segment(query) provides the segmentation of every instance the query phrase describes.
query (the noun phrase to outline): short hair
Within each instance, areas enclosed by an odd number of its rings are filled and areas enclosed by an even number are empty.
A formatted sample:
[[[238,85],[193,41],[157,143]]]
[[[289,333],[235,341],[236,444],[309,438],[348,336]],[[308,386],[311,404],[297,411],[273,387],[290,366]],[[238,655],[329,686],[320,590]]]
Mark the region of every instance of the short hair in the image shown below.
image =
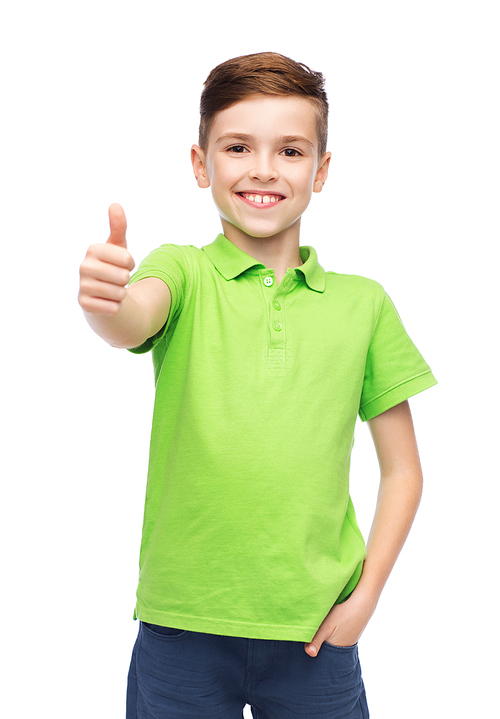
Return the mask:
[[[209,133],[217,113],[230,107],[240,101],[256,95],[285,96],[296,95],[310,99],[316,109],[319,155],[320,159],[326,151],[328,124],[328,104],[322,73],[313,71],[305,65],[280,54],[271,52],[263,52],[233,58],[215,67],[210,73],[205,81],[200,103],[199,145],[203,151],[207,150]]]

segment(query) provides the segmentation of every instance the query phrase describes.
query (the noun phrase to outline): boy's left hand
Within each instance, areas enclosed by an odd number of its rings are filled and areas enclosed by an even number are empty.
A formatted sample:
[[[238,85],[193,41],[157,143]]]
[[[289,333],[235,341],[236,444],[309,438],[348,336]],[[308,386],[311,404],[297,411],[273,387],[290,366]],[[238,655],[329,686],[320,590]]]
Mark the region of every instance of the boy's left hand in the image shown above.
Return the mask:
[[[351,596],[344,602],[333,607],[320,626],[311,642],[305,645],[305,651],[312,657],[317,656],[323,642],[344,647],[353,645],[357,643],[375,609],[376,603],[355,590]]]

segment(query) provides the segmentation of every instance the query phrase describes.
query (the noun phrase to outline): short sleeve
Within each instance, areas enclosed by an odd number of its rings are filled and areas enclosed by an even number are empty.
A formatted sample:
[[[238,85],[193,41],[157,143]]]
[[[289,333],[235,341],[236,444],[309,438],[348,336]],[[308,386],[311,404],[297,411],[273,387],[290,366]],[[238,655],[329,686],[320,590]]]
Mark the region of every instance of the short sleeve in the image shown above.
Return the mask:
[[[369,420],[387,410],[437,383],[428,365],[408,335],[394,306],[388,295],[384,292],[384,297],[367,354],[359,414],[363,421]]]
[[[170,290],[171,296],[171,305],[168,318],[163,326],[157,334],[147,339],[141,346],[129,349],[131,352],[139,354],[147,352],[153,348],[157,343],[165,337],[169,329],[177,319],[183,307],[189,282],[189,260],[184,248],[178,245],[166,244],[151,252],[140,264],[138,268],[131,278],[129,285],[133,284],[143,279],[153,277],[163,280]]]

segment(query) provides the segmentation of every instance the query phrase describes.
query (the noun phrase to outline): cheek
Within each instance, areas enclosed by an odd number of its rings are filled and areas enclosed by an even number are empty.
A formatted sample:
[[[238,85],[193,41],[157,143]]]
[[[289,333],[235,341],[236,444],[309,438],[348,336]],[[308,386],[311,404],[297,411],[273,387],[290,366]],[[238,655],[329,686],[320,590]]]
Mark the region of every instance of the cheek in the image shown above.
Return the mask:
[[[298,193],[306,193],[311,192],[314,184],[315,174],[316,174],[314,165],[306,168],[302,167],[298,167],[294,173],[293,169],[289,174],[290,181],[295,187]]]
[[[237,180],[228,168],[223,166],[224,167],[214,167],[210,177],[213,196],[222,199],[230,196],[231,189]]]
[[[222,153],[217,153],[210,164],[210,172],[212,177],[216,179],[218,184],[225,185],[232,182],[238,173],[238,163],[231,162],[230,158],[225,157]]]
[[[298,178],[294,185],[296,199],[307,206],[310,200],[313,191],[314,179],[310,177],[302,177]]]
[[[213,201],[219,213],[223,218],[228,219],[234,214],[234,200],[232,196],[231,188],[234,184],[228,174],[229,173],[217,170],[211,179],[211,191]]]

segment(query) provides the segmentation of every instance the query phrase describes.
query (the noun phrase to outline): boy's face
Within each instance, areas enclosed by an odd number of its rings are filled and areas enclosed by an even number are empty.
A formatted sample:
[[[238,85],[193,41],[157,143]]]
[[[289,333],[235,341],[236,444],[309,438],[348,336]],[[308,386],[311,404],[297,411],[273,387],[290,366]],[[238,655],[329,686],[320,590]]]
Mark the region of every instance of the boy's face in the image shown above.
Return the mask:
[[[211,187],[214,200],[221,217],[224,233],[230,240],[238,244],[238,238],[277,238],[298,242],[301,216],[308,205],[313,191],[320,192],[327,176],[330,153],[319,159],[315,107],[308,99],[298,96],[261,96],[257,95],[239,102],[216,115],[209,135],[206,153],[196,146],[192,148],[193,167],[200,187]]]

